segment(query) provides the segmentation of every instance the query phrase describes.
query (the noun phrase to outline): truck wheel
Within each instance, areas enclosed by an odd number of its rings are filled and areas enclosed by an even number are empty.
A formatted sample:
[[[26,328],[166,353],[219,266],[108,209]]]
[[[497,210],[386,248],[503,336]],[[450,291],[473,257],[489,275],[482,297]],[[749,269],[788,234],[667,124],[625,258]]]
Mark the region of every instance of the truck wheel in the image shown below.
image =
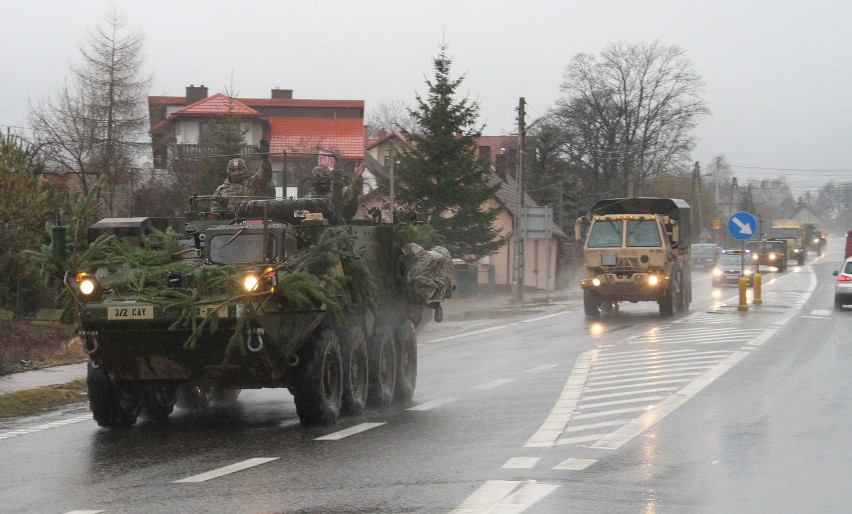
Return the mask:
[[[172,383],[147,383],[144,388],[144,395],[142,407],[142,415],[146,418],[157,423],[161,423],[166,421],[168,417],[173,411],[177,397],[177,386]]]
[[[142,408],[142,393],[137,384],[126,382],[116,384],[111,381],[108,375],[102,368],[98,367],[90,360],[88,364],[87,377],[89,402],[94,418],[99,426],[110,428],[126,428],[132,426],[137,420]]]
[[[673,288],[670,286],[666,291],[663,296],[658,302],[660,315],[663,316],[669,317],[674,315],[674,297]]]
[[[342,359],[338,337],[332,329],[326,328],[303,347],[299,374],[294,392],[294,398],[298,415],[303,426],[327,425],[335,423],[340,413],[342,401],[343,381]]]
[[[599,309],[601,302],[597,295],[587,290],[584,290],[584,296],[583,294],[584,304],[584,309],[586,317],[592,317],[596,318],[600,317],[600,309]]]
[[[366,406],[368,387],[368,360],[367,347],[363,330],[357,322],[349,322],[343,333],[343,338],[341,342],[343,373],[343,394],[341,411],[349,415],[360,415]]]
[[[796,259],[799,266],[800,266],[804,265],[805,261],[805,255],[801,254],[796,258]]]
[[[369,356],[369,403],[378,406],[387,406],[393,401],[395,392],[397,357],[395,349],[393,329],[387,322],[380,322],[375,327],[373,337],[368,348]]]
[[[225,389],[218,387],[214,387],[208,395],[210,403],[215,403],[221,405],[227,405],[236,402],[241,392],[241,389]]]
[[[395,331],[395,338],[397,361],[395,392],[395,402],[401,404],[406,404],[412,400],[416,386],[417,370],[417,347],[416,332],[413,325],[410,321],[405,321],[402,325],[397,327]]]
[[[208,389],[200,386],[192,382],[183,382],[177,387],[176,404],[179,408],[189,410],[199,410],[208,407],[210,403],[210,394]]]

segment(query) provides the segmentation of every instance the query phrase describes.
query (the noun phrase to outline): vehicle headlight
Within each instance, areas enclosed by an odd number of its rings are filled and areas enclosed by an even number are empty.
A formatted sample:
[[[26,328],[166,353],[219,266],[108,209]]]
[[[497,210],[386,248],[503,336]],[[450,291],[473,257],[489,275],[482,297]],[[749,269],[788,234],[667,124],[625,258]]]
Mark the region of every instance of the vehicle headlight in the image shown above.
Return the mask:
[[[256,274],[251,273],[244,276],[243,281],[243,288],[248,292],[252,292],[258,289],[259,284],[259,280]]]
[[[743,270],[743,275],[745,276],[749,276],[752,274],[752,270],[747,268]]]
[[[722,275],[722,271],[721,268],[717,267],[714,267],[712,271],[712,275],[717,277]]]
[[[591,284],[595,287],[599,287],[601,284],[601,280],[598,278],[596,277],[591,280]]]
[[[776,259],[776,255],[774,253],[770,253],[768,256],[769,261],[770,260],[774,260]]]
[[[101,288],[99,283],[92,274],[81,272],[75,275],[74,282],[78,295],[85,299],[90,299],[95,298],[99,295]]]
[[[648,285],[652,286],[656,286],[660,283],[660,279],[658,276],[654,275],[650,275],[647,280]]]

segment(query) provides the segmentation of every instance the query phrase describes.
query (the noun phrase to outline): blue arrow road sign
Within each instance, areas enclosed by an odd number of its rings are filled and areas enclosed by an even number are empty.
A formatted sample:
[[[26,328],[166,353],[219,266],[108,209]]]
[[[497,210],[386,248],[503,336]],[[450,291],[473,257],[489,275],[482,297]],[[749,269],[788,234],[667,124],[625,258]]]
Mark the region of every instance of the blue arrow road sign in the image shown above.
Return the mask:
[[[728,223],[728,230],[732,237],[739,240],[744,240],[749,239],[756,233],[757,223],[755,218],[750,212],[740,211],[732,215]]]

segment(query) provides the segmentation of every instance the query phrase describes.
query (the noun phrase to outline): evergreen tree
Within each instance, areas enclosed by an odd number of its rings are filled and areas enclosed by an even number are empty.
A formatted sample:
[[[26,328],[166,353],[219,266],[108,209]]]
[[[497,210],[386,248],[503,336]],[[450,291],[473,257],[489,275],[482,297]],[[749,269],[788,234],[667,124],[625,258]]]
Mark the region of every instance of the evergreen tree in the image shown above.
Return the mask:
[[[413,145],[401,157],[395,174],[398,181],[395,197],[399,204],[416,208],[428,217],[432,226],[445,238],[445,245],[454,257],[471,260],[495,253],[505,242],[492,226],[500,211],[500,207],[489,207],[486,202],[494,197],[498,185],[495,180],[490,184],[488,175],[476,158],[476,139],[482,131],[476,126],[479,108],[478,104],[466,98],[457,101],[454,97],[464,77],[453,80],[450,76],[451,61],[446,52],[446,45],[442,44],[438,56],[433,59],[435,79],[426,81],[428,93],[427,97],[416,96],[417,107],[409,111],[417,126],[416,131],[404,133]]]

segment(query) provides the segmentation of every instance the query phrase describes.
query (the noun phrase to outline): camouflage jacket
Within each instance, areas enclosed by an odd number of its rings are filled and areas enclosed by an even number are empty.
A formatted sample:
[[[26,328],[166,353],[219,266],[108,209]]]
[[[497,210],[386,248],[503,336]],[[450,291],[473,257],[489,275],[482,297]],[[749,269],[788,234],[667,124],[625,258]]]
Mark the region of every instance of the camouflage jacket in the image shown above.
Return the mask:
[[[246,199],[241,197],[265,197],[269,195],[269,187],[272,175],[272,169],[270,160],[266,158],[261,161],[260,171],[246,178],[243,182],[237,183],[231,182],[229,177],[215,190],[214,195],[216,197],[211,203],[211,211],[227,209],[231,211],[235,211],[238,204]],[[224,197],[231,197],[237,200],[228,202],[219,199]]]

